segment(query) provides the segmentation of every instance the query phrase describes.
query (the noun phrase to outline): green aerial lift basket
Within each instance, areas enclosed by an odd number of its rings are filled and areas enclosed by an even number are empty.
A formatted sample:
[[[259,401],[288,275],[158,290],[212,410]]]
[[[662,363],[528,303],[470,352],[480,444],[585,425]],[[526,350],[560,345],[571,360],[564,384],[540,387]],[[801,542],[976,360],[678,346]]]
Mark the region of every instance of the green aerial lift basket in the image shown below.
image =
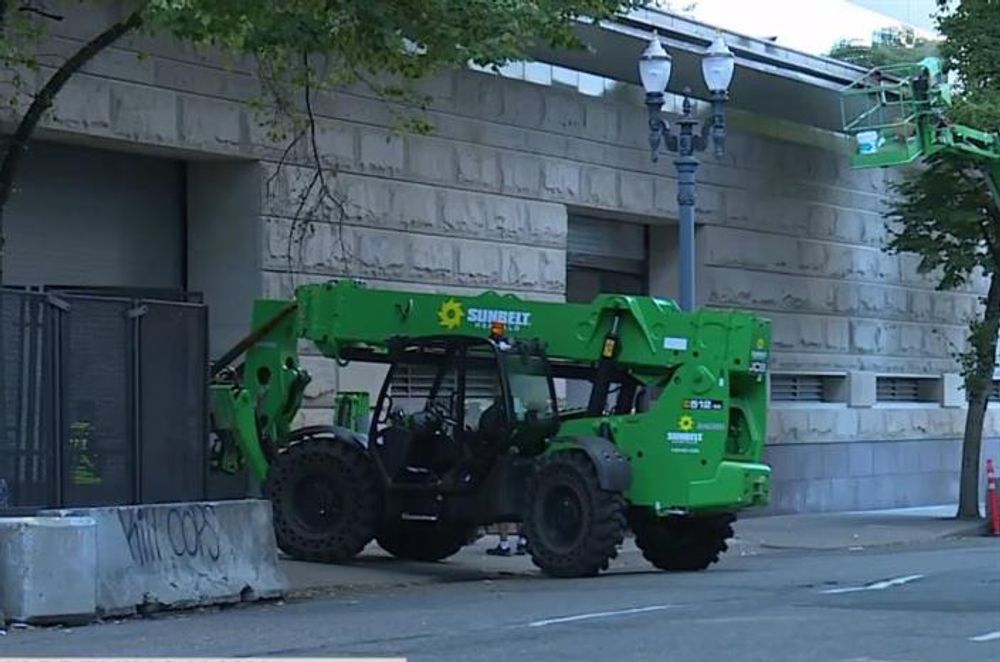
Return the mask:
[[[854,167],[880,167],[904,165],[915,161],[926,154],[928,145],[933,144],[933,123],[922,121],[950,103],[950,93],[947,85],[943,85],[940,62],[932,57],[917,63],[874,68],[842,90],[841,101],[843,131],[855,137],[856,149],[852,157]]]
[[[855,138],[855,149],[851,158],[854,168],[899,166],[909,164],[943,149],[952,148],[968,154],[991,160],[1000,159],[1000,142],[995,134],[952,123],[946,116],[953,99],[939,59],[930,57],[916,63],[893,65],[872,69],[841,91],[842,130]]]

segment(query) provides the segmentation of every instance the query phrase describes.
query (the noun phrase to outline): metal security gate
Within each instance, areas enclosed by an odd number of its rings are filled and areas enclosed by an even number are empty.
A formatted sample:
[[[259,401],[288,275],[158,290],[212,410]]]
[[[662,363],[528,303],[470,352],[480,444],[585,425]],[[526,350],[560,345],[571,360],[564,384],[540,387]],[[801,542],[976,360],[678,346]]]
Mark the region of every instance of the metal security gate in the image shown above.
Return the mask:
[[[52,442],[56,436],[56,392],[52,391],[55,347],[53,334],[54,314],[43,295],[0,290],[0,349],[3,353],[0,365],[0,422],[2,426],[0,437],[0,482],[0,507],[7,505],[48,505],[56,502],[56,444]]]
[[[0,418],[4,429],[0,444],[0,481],[6,482],[7,506],[18,510],[45,507],[146,503],[203,498],[206,492],[207,462],[207,311],[199,301],[156,299],[122,291],[84,291],[0,289],[0,344],[4,357],[0,372]]]
[[[647,290],[648,247],[646,226],[627,222],[576,215],[570,215],[568,227],[567,271],[567,300],[571,302],[590,302],[598,293],[644,294]]]

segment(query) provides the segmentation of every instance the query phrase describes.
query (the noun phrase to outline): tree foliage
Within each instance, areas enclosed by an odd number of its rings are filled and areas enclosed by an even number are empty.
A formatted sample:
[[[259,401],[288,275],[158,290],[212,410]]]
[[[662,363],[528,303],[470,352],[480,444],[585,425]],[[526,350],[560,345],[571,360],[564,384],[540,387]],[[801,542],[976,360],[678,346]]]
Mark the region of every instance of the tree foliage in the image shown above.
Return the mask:
[[[955,289],[981,277],[990,283],[976,316],[968,322],[967,346],[956,352],[963,373],[969,406],[964,435],[960,489],[959,517],[978,518],[979,462],[986,408],[996,367],[996,355],[1000,316],[1000,207],[995,185],[1000,183],[1000,164],[946,150],[930,156],[920,167],[909,170],[893,188],[890,201],[888,250],[918,254],[920,272],[940,274],[939,290]],[[949,120],[995,133],[1000,126],[1000,0],[962,0],[955,8],[947,1],[940,2],[939,29],[945,38],[939,52],[959,82],[954,106],[949,112]]]
[[[967,286],[972,278],[979,277],[992,281],[1000,271],[1000,210],[984,180],[990,175],[981,159],[947,152],[939,152],[926,160],[923,168],[890,185],[894,194],[890,202],[888,251],[895,253],[911,253],[920,256],[918,272],[939,274],[938,290],[951,290]],[[969,320],[967,347],[956,351],[969,395],[987,392],[992,384],[997,325],[1000,320],[1000,309],[994,310],[988,297],[983,299],[982,315]]]
[[[869,69],[885,66],[915,62],[937,53],[937,42],[918,37],[909,31],[888,29],[878,31],[871,44],[862,44],[849,40],[842,40],[835,44],[829,53],[829,57],[851,63]]]
[[[1000,213],[982,179],[982,161],[968,156],[946,152],[939,152],[926,159],[923,168],[906,176],[890,186],[894,195],[890,199],[889,250],[920,255],[919,272],[940,274],[939,289],[947,290],[965,286],[975,272],[989,277],[1000,269]]]
[[[348,76],[358,72],[399,74],[414,79],[445,66],[461,66],[470,61],[484,66],[523,57],[530,47],[540,41],[558,48],[580,47],[572,29],[572,20],[581,16],[604,18],[633,3],[614,0],[368,0],[361,2],[352,0],[239,0],[151,0],[146,13],[153,24],[163,26],[179,38],[258,56],[283,58],[290,52],[327,55],[331,68]]]
[[[983,130],[994,132],[1000,131],[1000,0],[963,0],[949,12],[950,1],[939,0],[938,4],[942,13],[938,18],[939,29],[947,38],[941,47],[941,55],[958,77],[961,93],[951,116],[953,120],[971,125]]]
[[[429,100],[414,93],[410,83],[445,69],[465,66],[471,62],[483,67],[498,67],[516,59],[524,59],[532,46],[541,44],[564,49],[583,47],[572,27],[578,18],[601,19],[642,4],[639,0],[350,0],[180,0],[150,0],[145,11],[148,25],[196,45],[209,46],[249,58],[256,63],[265,94],[254,103],[271,111],[272,129],[284,124],[293,136],[306,130],[308,108],[304,102],[304,90],[314,94],[360,81],[382,98],[404,101],[420,108]],[[416,115],[399,117],[405,128],[427,131],[430,127]]]
[[[932,155],[890,187],[887,251],[919,255],[919,272],[939,275],[938,289],[951,290],[984,279],[989,284],[976,315],[969,320],[966,346],[954,349],[964,378],[969,405],[964,432],[958,517],[979,518],[979,462],[986,409],[995,372],[1000,315],[1000,198],[995,187],[1000,183],[1000,163],[944,149]],[[938,0],[938,27],[945,40],[934,44],[910,38],[897,39],[892,31],[883,31],[871,46],[863,47],[841,42],[830,55],[869,68],[919,61],[936,49],[950,77],[956,80],[954,104],[948,111],[948,121],[995,133],[1000,129],[1000,0]]]
[[[121,15],[77,51],[65,58],[42,53],[51,25],[62,18],[58,11],[71,10],[83,0],[0,0],[0,94],[15,114],[15,130],[0,141],[0,284],[3,280],[3,212],[12,191],[17,166],[36,127],[66,82],[94,57],[123,36],[138,31],[170,35],[197,46],[213,48],[255,65],[262,92],[251,104],[263,114],[273,141],[288,140],[286,155],[305,139],[317,172],[302,198],[324,198],[339,205],[326,181],[324,160],[318,150],[312,105],[317,95],[360,80],[382,98],[422,104],[429,100],[418,97],[408,84],[446,68],[462,67],[472,62],[482,66],[497,66],[525,57],[533,46],[542,44],[557,48],[582,48],[573,28],[575,20],[598,20],[645,3],[637,0],[91,0],[93,5],[118,8]],[[427,131],[428,127],[418,117],[403,117],[405,127]]]

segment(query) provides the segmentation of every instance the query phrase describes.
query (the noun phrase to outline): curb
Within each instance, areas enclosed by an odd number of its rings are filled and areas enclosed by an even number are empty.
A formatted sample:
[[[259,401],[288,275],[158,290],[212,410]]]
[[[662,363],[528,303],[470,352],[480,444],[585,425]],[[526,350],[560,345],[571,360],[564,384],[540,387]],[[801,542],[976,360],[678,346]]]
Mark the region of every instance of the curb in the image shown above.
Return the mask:
[[[829,551],[878,548],[927,543],[942,540],[981,537],[989,537],[988,528],[986,521],[978,521],[956,525],[954,529],[924,538],[916,539],[912,538],[870,542],[854,541],[848,544],[842,543],[821,546],[807,545],[786,545],[763,542],[753,542],[736,538],[731,540],[731,549],[741,546],[752,549],[783,551]]]
[[[990,535],[989,522],[985,519],[979,522],[969,522],[958,530],[952,532],[942,537],[944,538],[984,537],[995,537]]]

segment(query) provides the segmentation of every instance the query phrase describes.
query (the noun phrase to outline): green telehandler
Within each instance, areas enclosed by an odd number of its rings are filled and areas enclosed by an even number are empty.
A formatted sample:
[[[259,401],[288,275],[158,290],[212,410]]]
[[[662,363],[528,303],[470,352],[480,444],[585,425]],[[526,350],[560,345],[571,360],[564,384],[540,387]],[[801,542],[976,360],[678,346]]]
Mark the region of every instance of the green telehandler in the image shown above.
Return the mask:
[[[605,570],[631,527],[638,547],[654,566],[668,570],[701,570],[718,560],[732,534],[736,511],[768,503],[771,470],[760,461],[765,437],[770,322],[754,315],[715,309],[683,314],[673,302],[646,297],[601,294],[590,304],[536,302],[490,292],[473,297],[375,290],[351,280],[298,287],[291,300],[259,300],[254,307],[252,333],[212,366],[213,467],[226,473],[250,469],[273,504],[276,539],[286,553],[303,560],[344,563],[373,541],[397,557],[425,561],[445,559],[468,542],[477,527],[500,522],[522,522],[533,562],[551,577],[589,576]],[[306,339],[331,361],[385,363],[388,371],[365,430],[361,425],[368,396],[339,398],[339,424],[292,428],[310,378],[300,363],[299,342]],[[559,405],[564,389],[586,394],[574,408]]]

